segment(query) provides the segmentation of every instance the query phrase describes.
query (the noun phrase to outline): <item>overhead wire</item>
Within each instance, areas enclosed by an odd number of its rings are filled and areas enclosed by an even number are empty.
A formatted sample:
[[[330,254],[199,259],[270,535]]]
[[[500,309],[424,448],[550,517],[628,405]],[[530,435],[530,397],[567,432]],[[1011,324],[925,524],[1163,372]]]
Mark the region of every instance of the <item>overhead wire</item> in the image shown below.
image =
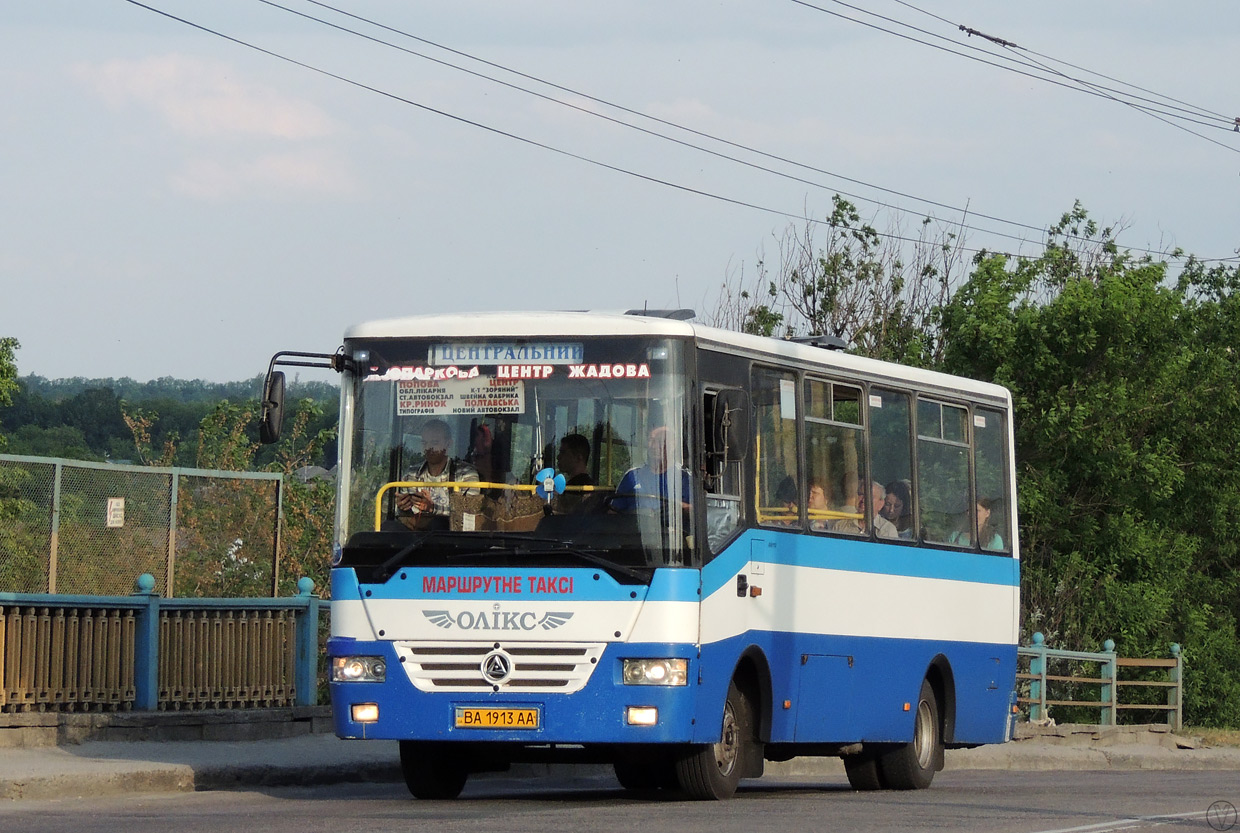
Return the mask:
[[[130,4],[230,42],[276,59],[358,88],[439,116],[578,161],[640,180],[736,206],[760,211],[787,219],[829,226],[830,222],[703,190],[632,170],[570,151],[416,101],[280,53],[136,0],[123,0]],[[962,246],[957,250],[973,253],[990,253],[1015,257],[1014,253],[990,249],[979,249]],[[881,238],[906,242],[919,242],[916,238],[874,231]]]
[[[897,19],[839,0],[826,1],[945,42],[951,46],[930,42],[923,39],[829,9],[808,0],[790,0],[795,4],[938,50],[1064,88],[1110,100],[1117,100],[1103,88],[1086,86],[1056,70],[1049,70],[1043,65],[1030,59],[1024,59],[1008,54],[992,52],[970,44],[958,44],[956,40]],[[1223,130],[1232,130],[1234,123],[1221,116],[1213,121],[1205,121],[1197,117],[1173,112],[1182,108],[1151,102],[1143,105],[1130,100],[1129,106],[1152,115],[1161,115]],[[1179,126],[1189,133],[1232,152],[1240,153],[1240,149]],[[964,52],[956,46],[1016,65],[1011,66]],[[1049,72],[1058,77],[1048,77],[1040,73]],[[966,31],[978,34],[982,33],[964,27]],[[1002,41],[1006,45],[1017,46],[1009,41]]]
[[[308,14],[271,0],[257,0],[263,4],[432,62],[453,69],[626,128],[759,171],[902,213],[908,213],[908,209],[867,196],[847,191],[744,159],[615,118],[591,109],[407,48]],[[976,217],[1040,233],[1044,232],[1044,227],[1005,219],[873,184],[775,155],[664,119],[648,115],[592,95],[568,88],[438,44],[420,37],[336,8],[316,0],[306,0],[314,5],[336,11],[346,16],[477,61],[608,107],[769,159],[960,214]],[[1024,243],[1028,238],[1008,233],[970,225],[971,230]]]
[[[1221,113],[1155,91],[1072,63],[1034,50],[1026,46],[1013,44],[1017,48],[1024,52],[1080,72],[1084,72],[1114,83],[1181,105],[1189,111],[1194,111],[1204,116],[1212,116],[1220,120],[1224,125],[1233,123],[1233,119]],[[957,29],[967,29],[963,25],[904,0],[892,0],[900,5],[935,19]]]
[[[618,173],[677,190],[790,219],[827,226],[829,222],[718,194],[634,171],[441,110],[267,49],[135,0],[125,0],[133,5],[269,56],[405,104],[545,150]],[[768,158],[881,191],[960,213],[960,228],[1045,248],[1047,244],[989,229],[965,226],[965,217],[971,215],[1045,234],[1045,228],[976,212],[886,188],[810,166],[659,118],[547,81],[336,8],[319,0],[306,0],[306,2],[498,69],[646,119]],[[828,186],[740,159],[601,114],[594,111],[388,42],[267,0],[259,0],[267,5],[434,62],[586,113],[626,127],[765,172],[824,189]],[[902,212],[907,210],[863,196],[838,192],[843,195]],[[959,246],[960,250],[973,253],[988,252],[1013,255],[997,249]],[[1165,250],[1124,247],[1130,251],[1161,256],[1168,254]],[[912,238],[888,232],[878,234],[883,238],[908,242],[918,242]],[[1232,258],[1211,258],[1206,261],[1224,261]]]
[[[308,3],[348,18],[557,90],[666,126],[768,159],[960,214],[962,218],[969,216],[1044,234],[1045,227],[999,217],[889,188],[803,163],[636,110],[579,90],[562,85],[480,57],[335,6],[322,0],[303,0]],[[754,169],[814,187],[834,191],[838,194],[904,214],[909,210],[868,196],[847,191],[764,166],[629,123],[581,106],[392,43],[270,0],[257,0],[263,4],[365,39],[501,85],[618,125]],[[968,230],[1023,243],[1029,242],[1026,237],[970,224]],[[1164,255],[1165,251],[1131,246],[1130,251],[1154,255]],[[1084,239],[1071,235],[1067,235],[1068,239]]]
[[[1119,104],[1130,107],[1174,128],[1233,152],[1240,152],[1237,148],[1204,135],[1171,120],[1173,118],[1221,130],[1232,130],[1233,126],[1240,127],[1240,120],[1232,119],[1213,111],[1085,69],[1037,52],[1005,39],[987,35],[963,24],[959,24],[920,8],[905,0],[894,0],[901,5],[928,15],[970,35],[978,35],[1005,48],[1040,57],[1043,62],[1029,56],[1023,64],[1034,66],[1072,83],[1082,91],[1098,95]],[[1144,92],[1175,104],[1167,105],[1146,96],[1135,95],[1069,75],[1048,65],[1043,61],[1052,61]],[[858,8],[839,0],[830,0],[850,8]],[[1146,107],[1135,102],[1144,101],[1154,106]],[[1175,111],[1195,116],[1176,115]],[[1197,116],[1209,117],[1208,121]]]

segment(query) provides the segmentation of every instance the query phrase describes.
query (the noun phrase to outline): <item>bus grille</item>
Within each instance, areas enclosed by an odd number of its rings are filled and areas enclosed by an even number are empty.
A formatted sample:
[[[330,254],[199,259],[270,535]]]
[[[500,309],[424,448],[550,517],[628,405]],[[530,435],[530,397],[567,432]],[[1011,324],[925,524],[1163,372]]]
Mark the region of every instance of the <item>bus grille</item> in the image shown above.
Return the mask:
[[[516,693],[577,692],[586,685],[604,649],[604,643],[590,644],[518,643],[499,647],[510,658],[512,669],[510,676],[498,686],[500,690]],[[395,642],[393,645],[410,680],[418,690],[430,692],[489,692],[496,689],[482,674],[483,659],[496,650],[496,643],[451,643]]]

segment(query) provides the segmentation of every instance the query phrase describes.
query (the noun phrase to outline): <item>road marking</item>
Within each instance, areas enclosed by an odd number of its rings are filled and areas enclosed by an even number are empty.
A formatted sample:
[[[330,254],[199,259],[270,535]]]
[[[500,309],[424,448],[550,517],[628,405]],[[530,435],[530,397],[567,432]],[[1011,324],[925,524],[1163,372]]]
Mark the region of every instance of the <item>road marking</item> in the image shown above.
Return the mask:
[[[1195,819],[1204,819],[1208,811],[1198,811],[1193,813],[1168,814],[1149,816],[1130,817],[1113,821],[1075,827],[1036,831],[1036,833],[1112,833],[1116,831],[1133,830],[1167,825]]]

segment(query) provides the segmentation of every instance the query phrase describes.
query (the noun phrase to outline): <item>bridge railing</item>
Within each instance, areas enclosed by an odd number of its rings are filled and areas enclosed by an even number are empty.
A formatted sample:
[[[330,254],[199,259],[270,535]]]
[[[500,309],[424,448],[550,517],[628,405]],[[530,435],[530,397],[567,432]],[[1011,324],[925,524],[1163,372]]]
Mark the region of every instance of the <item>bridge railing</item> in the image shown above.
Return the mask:
[[[1183,727],[1183,660],[1179,644],[1171,644],[1168,658],[1126,658],[1117,656],[1113,640],[1106,640],[1101,652],[1066,651],[1047,647],[1043,633],[1034,633],[1031,646],[1018,648],[1018,657],[1027,661],[1028,672],[1018,672],[1017,679],[1028,683],[1028,695],[1019,697],[1018,702],[1028,707],[1030,721],[1035,722],[1049,718],[1052,707],[1098,709],[1099,725],[1112,726],[1118,724],[1120,711],[1164,712],[1168,725],[1177,731]],[[1159,679],[1135,679],[1120,669],[1152,669]],[[1134,692],[1145,689],[1139,696],[1122,696],[1121,692]],[[1097,691],[1097,699],[1085,699],[1085,694]]]
[[[298,583],[298,595],[288,598],[236,599],[165,599],[156,594],[154,577],[143,573],[132,596],[76,596],[0,593],[0,712],[258,708],[316,705],[320,599],[313,594],[314,582],[304,577]]]

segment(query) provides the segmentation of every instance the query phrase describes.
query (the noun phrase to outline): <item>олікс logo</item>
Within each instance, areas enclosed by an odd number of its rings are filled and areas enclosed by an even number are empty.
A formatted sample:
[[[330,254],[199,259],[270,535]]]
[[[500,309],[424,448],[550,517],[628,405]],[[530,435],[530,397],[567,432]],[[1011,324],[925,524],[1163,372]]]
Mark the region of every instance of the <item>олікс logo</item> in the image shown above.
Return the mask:
[[[463,630],[530,631],[540,627],[544,630],[556,629],[565,623],[575,615],[571,612],[546,612],[540,617],[535,612],[499,611],[481,611],[477,613],[466,611],[454,615],[447,610],[422,610],[423,614],[430,622],[443,629],[459,628]]]

